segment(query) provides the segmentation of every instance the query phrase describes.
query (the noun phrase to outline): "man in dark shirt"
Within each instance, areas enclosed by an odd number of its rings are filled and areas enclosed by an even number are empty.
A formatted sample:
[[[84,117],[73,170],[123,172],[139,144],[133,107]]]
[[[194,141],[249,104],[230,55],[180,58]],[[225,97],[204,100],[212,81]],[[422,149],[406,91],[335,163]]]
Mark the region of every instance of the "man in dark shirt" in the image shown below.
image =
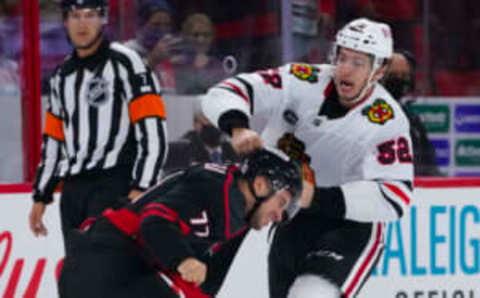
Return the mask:
[[[416,176],[437,176],[442,175],[438,168],[436,161],[435,150],[428,138],[427,132],[419,117],[411,111],[411,104],[414,100],[405,100],[408,96],[413,94],[415,90],[415,81],[416,61],[414,57],[410,52],[403,50],[399,50],[394,52],[387,72],[383,82],[383,85],[400,104],[410,123],[410,133],[412,140],[414,155],[414,171]]]
[[[87,221],[80,230],[71,234],[73,246],[66,259],[59,284],[60,297],[164,297],[208,297],[217,293],[225,277],[229,267],[249,227],[259,230],[271,222],[281,222],[285,212],[291,218],[299,208],[298,199],[302,189],[300,169],[282,153],[273,149],[261,149],[246,158],[239,168],[235,166],[227,167],[215,164],[204,164],[174,173],[125,207],[115,210],[109,209],[94,221]]]
[[[193,100],[193,128],[185,133],[182,137],[175,141],[169,142],[169,153],[163,169],[167,173],[194,165],[205,163],[228,164],[240,162],[241,158],[234,150],[228,136],[211,123],[202,112],[199,100]]]

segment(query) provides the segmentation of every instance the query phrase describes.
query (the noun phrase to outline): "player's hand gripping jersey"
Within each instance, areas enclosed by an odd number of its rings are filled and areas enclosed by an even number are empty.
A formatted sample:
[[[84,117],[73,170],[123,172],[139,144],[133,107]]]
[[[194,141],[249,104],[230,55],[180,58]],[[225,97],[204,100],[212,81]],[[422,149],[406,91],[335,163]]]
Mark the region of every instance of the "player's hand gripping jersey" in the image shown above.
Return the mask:
[[[216,124],[223,130],[229,132],[236,127],[249,127],[250,119],[259,118],[266,120],[265,128],[260,132],[265,145],[281,147],[283,141],[293,134],[297,143],[303,144],[303,160],[307,160],[315,171],[316,190],[312,208],[321,206],[326,215],[364,222],[387,221],[400,218],[409,205],[412,191],[413,167],[412,162],[413,158],[408,121],[398,104],[380,84],[375,83],[373,90],[365,95],[353,108],[347,109],[339,104],[333,80],[333,65],[288,64],[279,68],[248,74],[241,74],[236,77],[225,80],[209,90],[202,103],[202,107],[209,120]]]

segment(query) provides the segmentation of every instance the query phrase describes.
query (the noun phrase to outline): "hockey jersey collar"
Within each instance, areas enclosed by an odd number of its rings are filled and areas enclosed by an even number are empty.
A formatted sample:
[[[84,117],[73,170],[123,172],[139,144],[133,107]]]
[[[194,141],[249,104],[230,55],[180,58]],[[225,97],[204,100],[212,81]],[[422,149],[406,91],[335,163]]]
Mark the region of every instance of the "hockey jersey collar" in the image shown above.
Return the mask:
[[[243,231],[248,223],[245,220],[246,208],[246,204],[242,197],[244,197],[238,186],[238,169],[236,166],[232,166],[229,170],[227,180],[224,186],[224,194],[225,216],[225,239],[229,239],[237,235]]]
[[[335,87],[333,79],[332,79],[324,91],[324,95],[325,99],[324,103],[322,105],[318,114],[321,115],[327,116],[328,119],[340,118],[344,116],[348,113],[349,109],[341,105],[338,99],[338,94]]]
[[[352,107],[348,108],[345,107],[339,102],[338,95],[333,79],[332,79],[325,89],[324,92],[325,102],[322,106],[319,115],[325,115],[329,118],[338,118],[346,115],[349,111],[354,109],[364,103],[372,94],[375,88],[375,85],[354,105]]]

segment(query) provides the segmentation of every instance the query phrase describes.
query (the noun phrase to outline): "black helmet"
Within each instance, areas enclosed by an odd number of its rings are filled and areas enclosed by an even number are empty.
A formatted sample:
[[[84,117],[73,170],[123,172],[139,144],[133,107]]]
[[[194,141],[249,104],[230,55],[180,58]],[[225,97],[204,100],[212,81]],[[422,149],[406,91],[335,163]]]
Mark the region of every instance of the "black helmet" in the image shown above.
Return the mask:
[[[61,6],[64,17],[65,17],[68,12],[69,11],[73,9],[84,8],[95,8],[99,10],[102,16],[106,16],[108,5],[108,0],[62,0],[61,2]]]
[[[289,159],[289,157],[279,150],[271,148],[263,148],[251,154],[245,158],[240,169],[243,177],[252,183],[256,176],[264,176],[271,181],[272,189],[272,193],[276,192],[284,188],[288,190],[292,196],[292,200],[286,210],[289,218],[290,218],[299,210],[298,203],[302,189],[302,179],[301,170],[297,164]],[[257,207],[265,198],[257,198]]]

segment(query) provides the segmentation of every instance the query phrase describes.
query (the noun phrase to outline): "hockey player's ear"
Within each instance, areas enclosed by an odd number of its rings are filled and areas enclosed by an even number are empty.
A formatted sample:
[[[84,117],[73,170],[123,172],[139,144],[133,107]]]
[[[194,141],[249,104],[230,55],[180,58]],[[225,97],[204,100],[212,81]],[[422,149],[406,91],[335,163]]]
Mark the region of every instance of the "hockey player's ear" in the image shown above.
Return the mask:
[[[373,82],[378,81],[385,75],[386,71],[388,68],[388,63],[381,66],[377,69],[375,73],[372,77],[372,80]]]

